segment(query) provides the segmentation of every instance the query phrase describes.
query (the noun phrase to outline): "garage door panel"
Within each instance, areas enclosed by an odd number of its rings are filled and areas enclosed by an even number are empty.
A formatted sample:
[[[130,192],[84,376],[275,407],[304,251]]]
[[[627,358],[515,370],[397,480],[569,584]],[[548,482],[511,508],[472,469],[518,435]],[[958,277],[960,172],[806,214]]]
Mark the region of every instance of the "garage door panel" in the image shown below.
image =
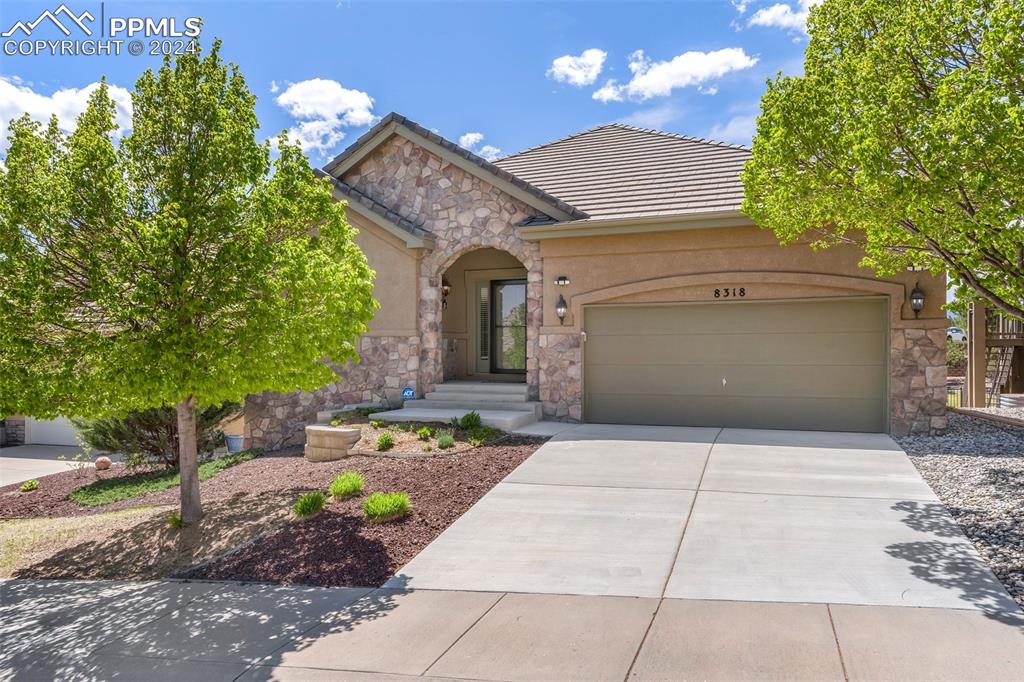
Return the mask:
[[[885,431],[888,338],[886,302],[882,298],[822,301],[603,306],[585,309],[584,384],[584,417],[592,422],[869,431]]]
[[[858,398],[876,400],[879,383],[885,372],[880,366],[844,366],[816,365],[794,366],[765,365],[759,366],[725,365],[677,365],[655,366],[605,365],[588,370],[588,378],[596,387],[619,386],[614,392],[624,395],[664,395],[682,394],[696,396],[738,396],[761,397]]]
[[[675,424],[714,427],[878,432],[884,429],[882,416],[875,408],[875,401],[850,399],[773,398],[769,399],[738,397],[680,396],[635,396],[625,403],[619,395],[588,394],[588,410],[592,408],[604,417],[601,423],[656,425]]]
[[[848,333],[814,332],[812,343],[793,344],[794,333],[750,334],[737,333],[624,336],[592,336],[588,328],[587,359],[596,364],[649,365],[727,363],[742,358],[767,357],[774,364],[816,365],[820,364],[877,365],[879,361],[879,349],[885,346],[885,332],[852,332]],[[750,353],[752,345],[758,348],[757,357]]]
[[[741,334],[760,333],[799,334],[810,332],[844,333],[885,330],[885,318],[878,314],[879,304],[870,300],[843,302],[830,300],[809,302],[753,303],[720,302],[708,304],[672,305],[626,305],[596,306],[587,311],[587,335],[606,336],[630,336],[637,331],[646,334],[682,334],[695,333],[718,334],[725,330]],[[751,306],[767,306],[771,308],[771,315],[750,315]],[[685,317],[676,312],[682,307],[686,308]]]

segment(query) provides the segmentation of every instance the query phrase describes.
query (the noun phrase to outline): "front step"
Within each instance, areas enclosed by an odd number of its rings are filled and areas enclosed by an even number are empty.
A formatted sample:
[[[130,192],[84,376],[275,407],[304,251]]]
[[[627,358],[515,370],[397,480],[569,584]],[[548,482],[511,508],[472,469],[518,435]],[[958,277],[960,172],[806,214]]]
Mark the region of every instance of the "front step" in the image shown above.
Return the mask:
[[[452,418],[460,419],[466,414],[473,411],[477,411],[481,418],[481,422],[485,425],[508,431],[533,423],[538,420],[538,415],[535,411],[513,410],[478,410],[459,408],[418,408],[404,407],[404,408],[387,412],[375,413],[372,418],[388,422],[431,422],[449,423]]]
[[[429,400],[446,401],[477,401],[481,403],[498,402],[527,402],[527,394],[524,392],[518,394],[497,392],[467,391],[434,391],[426,394],[424,398]]]
[[[521,411],[533,413],[540,417],[541,406],[539,402],[516,401],[512,400],[504,401],[490,400],[486,401],[461,398],[463,399],[422,399],[407,401],[403,407],[413,409],[449,409],[470,411],[474,410],[479,411],[483,410],[494,411]]]
[[[477,393],[511,395],[527,395],[527,384],[518,383],[477,382],[471,381],[451,381],[435,385],[434,392],[440,393]]]

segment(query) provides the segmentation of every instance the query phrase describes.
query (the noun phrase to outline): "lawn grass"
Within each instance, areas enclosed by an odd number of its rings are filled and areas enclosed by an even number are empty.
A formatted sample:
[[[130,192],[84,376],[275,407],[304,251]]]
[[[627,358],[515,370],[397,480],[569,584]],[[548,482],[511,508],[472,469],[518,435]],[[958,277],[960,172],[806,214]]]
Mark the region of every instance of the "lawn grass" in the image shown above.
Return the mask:
[[[409,495],[404,492],[397,492],[389,493],[377,492],[370,495],[365,501],[363,507],[365,515],[369,521],[378,523],[402,517],[411,509],[411,503]]]
[[[180,485],[180,472],[176,470],[168,470],[100,480],[72,491],[69,496],[74,502],[86,506],[99,506],[137,497]],[[224,469],[254,458],[257,454],[247,451],[207,461],[199,465],[199,481],[208,480]]]

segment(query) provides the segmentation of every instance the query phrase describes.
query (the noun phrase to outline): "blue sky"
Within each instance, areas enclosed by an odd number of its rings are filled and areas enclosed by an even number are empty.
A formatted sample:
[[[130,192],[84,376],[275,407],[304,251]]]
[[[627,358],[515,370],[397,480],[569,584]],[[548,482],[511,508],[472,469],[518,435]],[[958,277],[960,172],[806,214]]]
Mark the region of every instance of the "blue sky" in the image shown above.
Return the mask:
[[[394,110],[489,157],[506,154],[611,121],[749,144],[764,80],[778,72],[800,74],[806,38],[803,29],[807,0],[723,0],[719,2],[379,2],[330,0],[323,2],[104,2],[103,17],[203,17],[203,40],[222,38],[226,58],[238,64],[258,98],[257,110],[266,138],[290,128],[302,138],[312,161],[318,165],[351,143],[377,118]],[[26,111],[42,119],[55,111],[69,128],[93,84],[104,74],[110,83],[128,91],[144,68],[157,65],[159,58],[124,54],[95,56],[0,55],[0,115],[5,121]],[[0,31],[7,31],[18,21],[28,22],[61,4],[4,0],[0,7]],[[70,11],[100,17],[100,2],[65,0]],[[56,28],[43,22],[31,38],[63,38]],[[122,126],[131,123],[124,109]]]

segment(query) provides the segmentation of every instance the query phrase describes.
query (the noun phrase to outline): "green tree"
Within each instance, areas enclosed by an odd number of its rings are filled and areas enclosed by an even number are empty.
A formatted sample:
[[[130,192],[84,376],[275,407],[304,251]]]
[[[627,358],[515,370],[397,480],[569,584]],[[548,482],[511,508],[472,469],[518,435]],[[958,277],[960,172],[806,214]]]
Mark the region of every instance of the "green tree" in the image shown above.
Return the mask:
[[[958,301],[982,300],[1012,316],[1024,317],[1024,3],[1016,0],[826,0],[811,11],[803,77],[779,77],[768,83],[753,145],[753,157],[743,173],[746,198],[742,209],[759,224],[770,227],[785,244],[809,233],[818,248],[853,242],[865,250],[864,264],[887,276],[913,265],[948,274],[957,287]]]
[[[217,42],[209,53],[182,56],[140,76],[133,92],[132,132],[114,145],[114,107],[104,86],[96,90],[70,136],[61,134],[54,119],[46,129],[25,117],[11,123],[6,169],[0,175],[0,413],[22,413],[46,418],[57,414],[96,417],[174,405],[178,422],[182,520],[190,523],[200,518],[195,404],[216,405],[264,390],[314,389],[337,378],[325,361],[342,362],[357,358],[356,341],[373,315],[372,272],[325,180],[316,179],[300,149],[283,138],[272,163],[269,143],[256,141],[255,99],[236,66],[222,63]]]

